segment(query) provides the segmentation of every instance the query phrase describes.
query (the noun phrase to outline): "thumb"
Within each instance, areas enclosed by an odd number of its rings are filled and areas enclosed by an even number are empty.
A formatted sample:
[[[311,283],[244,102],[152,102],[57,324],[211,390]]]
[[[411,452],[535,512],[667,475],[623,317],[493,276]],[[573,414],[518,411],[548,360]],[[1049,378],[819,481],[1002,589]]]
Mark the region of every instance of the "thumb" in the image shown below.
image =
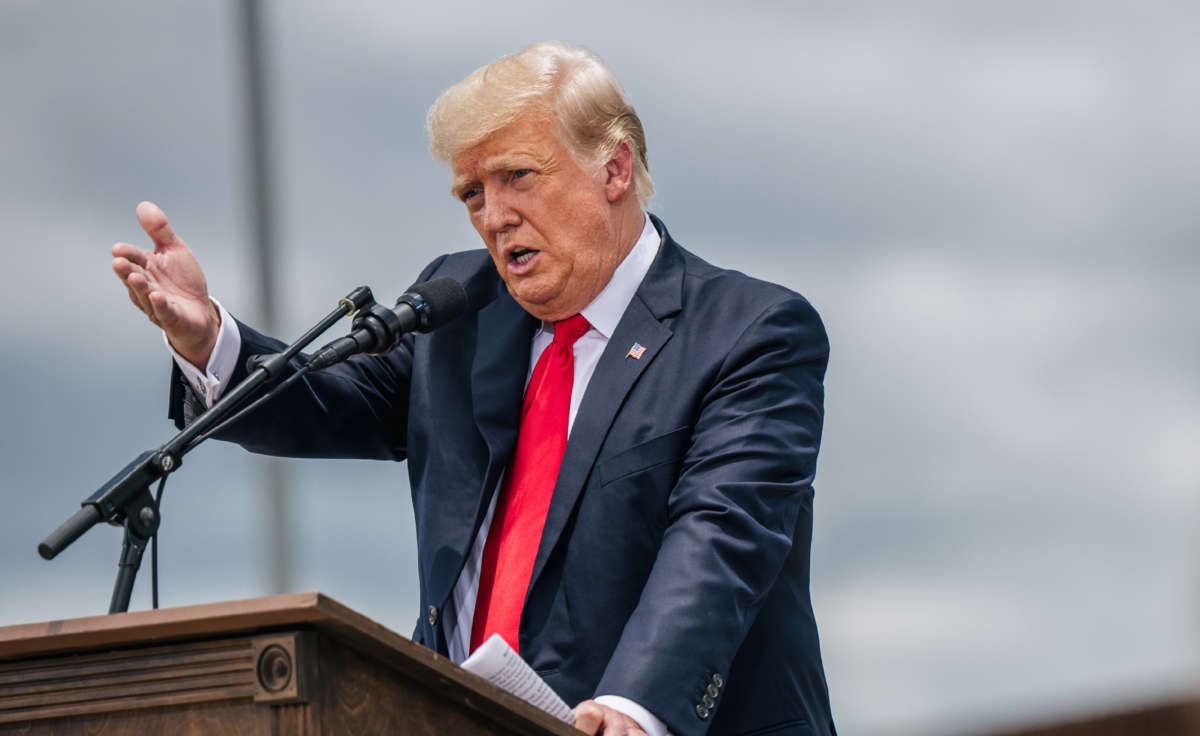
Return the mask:
[[[140,225],[154,243],[156,250],[165,249],[181,241],[175,233],[162,210],[152,202],[142,201],[136,208],[137,217]]]

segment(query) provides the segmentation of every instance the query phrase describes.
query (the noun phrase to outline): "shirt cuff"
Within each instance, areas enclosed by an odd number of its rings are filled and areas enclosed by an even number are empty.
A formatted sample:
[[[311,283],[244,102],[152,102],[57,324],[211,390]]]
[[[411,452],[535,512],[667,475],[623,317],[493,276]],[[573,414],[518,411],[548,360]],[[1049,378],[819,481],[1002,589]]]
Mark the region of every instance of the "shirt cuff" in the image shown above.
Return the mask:
[[[164,342],[186,380],[203,400],[206,408],[210,408],[219,397],[226,380],[233,374],[241,348],[240,333],[235,322],[219,301],[210,297],[220,316],[220,325],[218,335],[204,373],[182,356],[171,346],[164,331],[163,337]]]
[[[620,696],[610,695],[604,695],[593,698],[595,702],[619,711],[633,719],[648,736],[671,736],[666,724],[636,702]]]

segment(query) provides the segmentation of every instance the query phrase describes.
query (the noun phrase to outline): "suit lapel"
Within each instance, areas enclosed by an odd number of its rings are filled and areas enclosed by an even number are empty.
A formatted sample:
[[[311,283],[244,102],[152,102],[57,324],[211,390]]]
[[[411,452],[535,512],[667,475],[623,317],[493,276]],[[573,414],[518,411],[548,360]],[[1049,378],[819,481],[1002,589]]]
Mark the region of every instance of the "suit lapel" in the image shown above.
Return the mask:
[[[530,344],[537,322],[516,303],[501,284],[501,295],[478,313],[476,350],[472,366],[471,387],[475,422],[489,449],[489,466],[483,486],[485,496],[496,484],[497,477],[503,470],[515,445],[526,374],[528,370]]]
[[[460,540],[457,551],[460,560],[465,558],[515,444],[529,359],[530,343],[538,322],[516,303],[500,282],[498,297],[477,313],[476,343],[471,372],[471,400],[475,423],[487,447],[488,459],[480,487],[474,491],[478,499],[475,517],[469,533]],[[456,581],[459,567],[455,566],[455,576],[438,581],[438,590],[430,590],[433,598],[440,601],[448,596]]]
[[[543,531],[529,586],[532,590],[573,511],[610,428],[631,389],[672,335],[672,331],[661,323],[661,318],[679,312],[682,289],[683,263],[678,247],[670,239],[662,223],[651,216],[663,239],[659,254],[618,324],[605,349],[584,394],[570,434]],[[637,359],[630,356],[630,350],[636,343],[645,349]]]

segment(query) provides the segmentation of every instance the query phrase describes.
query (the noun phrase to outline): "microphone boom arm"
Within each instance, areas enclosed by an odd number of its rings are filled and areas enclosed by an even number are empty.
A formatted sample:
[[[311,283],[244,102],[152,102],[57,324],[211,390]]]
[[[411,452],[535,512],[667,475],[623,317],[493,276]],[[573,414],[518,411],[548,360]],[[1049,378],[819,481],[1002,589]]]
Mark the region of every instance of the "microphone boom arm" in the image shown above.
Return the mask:
[[[50,561],[101,520],[125,526],[125,536],[109,613],[126,611],[145,544],[157,531],[161,517],[148,488],[156,480],[163,479],[182,464],[182,456],[199,444],[193,441],[218,424],[240,405],[267,384],[278,379],[288,361],[340,319],[350,313],[369,308],[375,304],[370,288],[361,285],[340,300],[336,308],[282,352],[261,360],[248,376],[173,438],[155,450],[143,452],[81,503],[81,508],[65,521],[38,545],[38,553]]]

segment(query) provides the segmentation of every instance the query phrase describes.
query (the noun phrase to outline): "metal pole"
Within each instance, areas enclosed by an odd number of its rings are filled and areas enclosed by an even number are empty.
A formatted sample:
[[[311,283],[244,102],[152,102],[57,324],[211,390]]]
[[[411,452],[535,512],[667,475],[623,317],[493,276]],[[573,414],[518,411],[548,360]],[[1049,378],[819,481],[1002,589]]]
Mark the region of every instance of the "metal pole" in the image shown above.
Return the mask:
[[[262,8],[258,0],[242,0],[239,4],[242,57],[244,104],[247,125],[246,148],[247,173],[250,186],[250,197],[259,316],[264,329],[271,335],[279,330],[276,279],[273,186],[268,134],[269,122],[269,92],[262,38]],[[273,592],[288,592],[291,586],[291,561],[288,541],[291,524],[286,512],[288,506],[284,501],[286,485],[285,468],[277,459],[262,459],[261,464],[265,505],[265,542],[269,585]]]

